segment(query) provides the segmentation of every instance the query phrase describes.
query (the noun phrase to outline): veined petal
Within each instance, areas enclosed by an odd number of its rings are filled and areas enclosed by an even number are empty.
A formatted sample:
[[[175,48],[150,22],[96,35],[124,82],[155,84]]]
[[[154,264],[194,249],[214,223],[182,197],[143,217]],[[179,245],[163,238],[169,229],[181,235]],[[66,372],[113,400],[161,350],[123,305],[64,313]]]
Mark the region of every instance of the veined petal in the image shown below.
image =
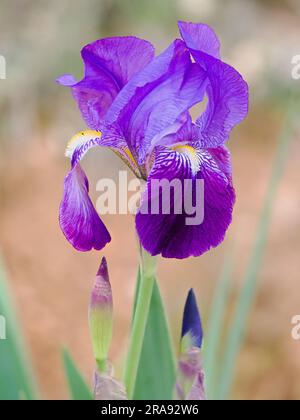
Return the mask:
[[[231,156],[229,151],[225,146],[221,146],[217,148],[210,148],[209,151],[210,155],[211,155],[221,171],[226,175],[230,183],[231,181],[232,183],[232,167]]]
[[[129,147],[139,164],[143,164],[151,152],[153,147],[159,143],[158,139],[175,123],[175,128],[170,131],[177,131],[177,125],[179,117],[195,104],[202,100],[205,92],[205,71],[191,61],[189,52],[182,41],[176,39],[167,50],[157,57],[143,70],[130,80],[117,97],[107,115],[107,125],[103,132],[104,142],[119,138],[127,141]]]
[[[73,167],[82,160],[82,159],[90,149],[99,146],[103,147],[104,146],[109,148],[117,154],[127,165],[134,173],[137,177],[141,177],[140,171],[126,143],[121,141],[109,143],[103,144],[102,133],[99,131],[89,130],[85,130],[87,131],[82,131],[74,135],[67,145],[65,154],[71,161],[72,167]]]
[[[64,186],[64,193],[60,208],[59,220],[61,228],[66,238],[73,246],[76,249],[84,252],[92,249],[101,250],[111,239],[110,235],[95,209],[88,194],[89,187],[87,178],[79,163],[69,172],[65,179]]]
[[[235,198],[235,194],[231,180],[222,170],[222,165],[227,165],[221,152],[216,160],[209,150],[197,150],[191,145],[181,145],[171,150],[167,148],[156,149],[156,159],[148,180],[147,188],[143,196],[141,207],[136,217],[136,227],[143,247],[152,255],[162,254],[163,257],[183,259],[192,256],[200,256],[211,248],[217,246],[224,240],[225,234],[232,220],[232,215]],[[162,188],[153,192],[153,185],[163,180],[169,181],[169,188],[176,179],[177,192],[171,194],[169,215],[165,213],[162,205],[169,197]],[[185,206],[187,197],[195,209],[195,214],[188,214]],[[199,179],[204,183],[204,197],[201,201],[201,187]],[[187,223],[187,218],[196,218],[191,222]],[[155,205],[156,212],[152,212],[154,201]],[[188,187],[185,187],[184,182],[188,182]]]
[[[65,152],[65,156],[69,158],[73,167],[76,166],[90,149],[96,146],[101,146],[101,136],[102,136],[101,132],[92,130],[85,130],[87,131],[82,131],[74,135],[68,143]]]
[[[69,241],[77,250],[84,251],[88,251],[94,248],[98,250],[102,249],[110,240],[110,236],[94,207],[89,196],[88,180],[80,165],[81,160],[91,148],[98,146],[103,146],[100,131],[87,130],[74,135],[68,144],[66,150],[66,156],[70,159],[72,168],[70,172],[65,179],[63,199],[60,208],[60,225],[64,234]],[[115,153],[119,155],[132,171],[139,177],[141,177],[139,170],[126,144],[115,144],[110,147]]]
[[[195,136],[201,141],[202,147],[217,147],[223,145],[227,140],[233,128],[245,118],[248,112],[248,88],[247,84],[239,73],[232,67],[219,59],[219,42],[213,30],[206,25],[179,22],[179,27],[182,37],[199,67],[201,69],[205,71],[209,82],[207,86],[208,103],[206,111],[198,118],[195,128]]]
[[[78,104],[83,117],[89,127],[95,130],[100,130],[103,125],[103,120],[109,108],[116,97],[125,84],[138,72],[146,66],[154,58],[154,48],[149,42],[133,37],[116,37],[99,40],[84,47],[82,51],[82,58],[84,62],[85,70],[84,78],[78,82],[71,75],[65,75],[57,79],[58,83],[66,86],[71,87],[73,95]]]

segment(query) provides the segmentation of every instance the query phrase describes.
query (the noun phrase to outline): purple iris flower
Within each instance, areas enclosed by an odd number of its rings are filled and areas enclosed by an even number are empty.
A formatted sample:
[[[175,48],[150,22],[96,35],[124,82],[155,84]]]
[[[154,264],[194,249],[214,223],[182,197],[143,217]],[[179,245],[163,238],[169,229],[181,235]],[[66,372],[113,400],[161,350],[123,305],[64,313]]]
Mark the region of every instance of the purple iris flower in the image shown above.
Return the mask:
[[[77,250],[84,251],[103,248],[110,240],[110,235],[97,213],[89,197],[87,179],[80,165],[80,160],[90,148],[97,146],[108,147],[117,153],[128,165],[138,177],[147,181],[147,186],[142,198],[142,205],[136,216],[136,228],[143,247],[152,255],[161,255],[168,258],[186,258],[190,256],[198,256],[221,243],[231,222],[235,196],[232,180],[231,157],[225,145],[233,128],[246,117],[248,110],[248,86],[239,73],[220,59],[220,44],[214,31],[207,25],[178,22],[182,39],[177,39],[161,54],[155,57],[153,47],[149,42],[132,37],[114,38],[100,40],[85,47],[82,52],[86,75],[79,83],[70,75],[61,76],[58,82],[71,88],[73,95],[90,130],[74,136],[67,149],[67,154],[71,160],[72,168],[65,180],[64,194],[60,210],[60,225],[66,237]],[[192,200],[196,199],[196,180],[204,180],[204,221],[200,224],[186,225],[187,213],[178,214],[172,205],[170,214],[146,212],[140,210],[152,200],[151,187],[153,180],[171,180],[190,180]],[[193,122],[190,112],[191,108],[206,98],[208,102],[205,111]]]

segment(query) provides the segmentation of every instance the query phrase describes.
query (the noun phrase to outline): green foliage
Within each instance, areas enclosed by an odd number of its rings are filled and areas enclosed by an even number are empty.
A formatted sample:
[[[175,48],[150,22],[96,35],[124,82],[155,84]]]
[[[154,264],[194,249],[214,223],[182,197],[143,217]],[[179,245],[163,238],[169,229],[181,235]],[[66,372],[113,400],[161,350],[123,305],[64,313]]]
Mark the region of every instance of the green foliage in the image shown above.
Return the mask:
[[[0,400],[15,400],[24,399],[29,400],[36,399],[37,395],[29,362],[26,353],[24,345],[16,318],[15,313],[8,290],[4,270],[0,260],[0,314],[5,321],[5,325],[6,339],[0,340]]]
[[[175,381],[175,367],[172,346],[164,309],[159,289],[155,281],[146,330],[138,372],[134,395],[134,399],[139,400],[167,400],[172,398]]]
[[[64,368],[72,400],[83,400],[81,401],[89,400],[93,400],[93,397],[91,391],[82,376],[79,370],[75,364],[69,352],[65,348],[62,355],[63,357]]]

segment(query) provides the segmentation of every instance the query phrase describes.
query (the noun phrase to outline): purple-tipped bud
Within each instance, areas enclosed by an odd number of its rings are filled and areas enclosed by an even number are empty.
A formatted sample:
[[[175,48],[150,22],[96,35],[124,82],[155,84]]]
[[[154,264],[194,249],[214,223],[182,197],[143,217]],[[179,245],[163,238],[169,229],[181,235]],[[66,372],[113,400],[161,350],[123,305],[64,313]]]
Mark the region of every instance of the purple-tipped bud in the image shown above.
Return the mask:
[[[95,283],[92,291],[89,312],[89,320],[90,332],[92,340],[94,355],[100,370],[106,369],[105,368],[112,336],[113,312],[113,306],[111,285],[110,284],[106,259],[103,258],[97,274]]]
[[[181,344],[181,351],[178,366],[178,373],[175,391],[175,395],[176,399],[183,400],[190,399],[191,395],[197,400],[201,400],[205,399],[204,382],[204,376],[201,357],[201,350],[203,339],[203,333],[200,315],[199,312],[195,295],[192,289],[191,289],[188,295],[184,310]]]
[[[188,342],[188,344],[186,343],[189,347],[196,347],[201,348],[203,340],[203,332],[201,320],[197,303],[195,295],[192,288],[189,292],[186,302],[184,310],[183,322],[182,327],[182,340]]]

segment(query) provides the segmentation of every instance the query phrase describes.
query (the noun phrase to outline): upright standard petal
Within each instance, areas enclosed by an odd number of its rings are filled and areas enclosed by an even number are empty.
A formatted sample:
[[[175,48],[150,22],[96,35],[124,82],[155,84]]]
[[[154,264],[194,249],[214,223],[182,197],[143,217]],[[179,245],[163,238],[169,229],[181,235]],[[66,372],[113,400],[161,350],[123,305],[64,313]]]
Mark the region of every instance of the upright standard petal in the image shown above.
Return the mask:
[[[93,205],[89,196],[89,186],[87,178],[79,163],[72,169],[66,177],[64,184],[64,192],[62,201],[60,206],[59,219],[61,228],[66,238],[73,246],[76,249],[84,252],[92,249],[101,250],[106,244],[110,242],[111,238],[105,226],[99,217]]]
[[[198,118],[195,128],[195,135],[201,143],[203,147],[217,147],[223,145],[227,140],[233,128],[245,118],[248,112],[248,88],[247,84],[239,73],[232,67],[219,59],[219,42],[213,30],[206,25],[179,22],[179,27],[182,37],[199,67],[201,69],[205,71],[208,82],[207,87],[208,103],[206,111]]]
[[[232,215],[235,199],[235,195],[230,176],[221,170],[228,164],[228,156],[226,162],[222,153],[218,153],[218,160],[207,150],[198,150],[192,145],[182,145],[172,148],[157,148],[155,162],[149,177],[146,190],[142,199],[142,204],[136,216],[136,227],[143,247],[152,255],[162,254],[163,257],[183,259],[192,256],[200,256],[211,248],[217,246],[224,240],[225,234],[232,220]]]
[[[143,70],[130,80],[117,97],[107,115],[107,123],[103,133],[104,142],[119,139],[127,141],[129,147],[139,164],[144,164],[146,159],[151,153],[151,149],[158,143],[160,138],[166,134],[165,130],[169,130],[175,125],[171,131],[177,131],[177,127],[180,127],[180,116],[194,105],[202,100],[205,92],[205,71],[191,61],[189,51],[180,39],[171,44],[167,50],[157,57]]]
[[[123,87],[134,75],[145,67],[154,58],[154,48],[149,42],[133,37],[116,37],[99,40],[84,47],[82,51],[82,57],[85,67],[85,74],[83,79],[78,82],[71,75],[65,75],[57,79],[58,83],[66,86],[71,87],[73,95],[78,104],[83,117],[89,127],[95,130],[100,130],[103,125],[103,121],[107,111],[118,94]]]
[[[199,50],[218,59],[220,58],[220,42],[218,38],[213,29],[209,26],[205,24],[196,24],[189,22],[178,21],[178,25],[182,36],[188,47],[195,50]]]

